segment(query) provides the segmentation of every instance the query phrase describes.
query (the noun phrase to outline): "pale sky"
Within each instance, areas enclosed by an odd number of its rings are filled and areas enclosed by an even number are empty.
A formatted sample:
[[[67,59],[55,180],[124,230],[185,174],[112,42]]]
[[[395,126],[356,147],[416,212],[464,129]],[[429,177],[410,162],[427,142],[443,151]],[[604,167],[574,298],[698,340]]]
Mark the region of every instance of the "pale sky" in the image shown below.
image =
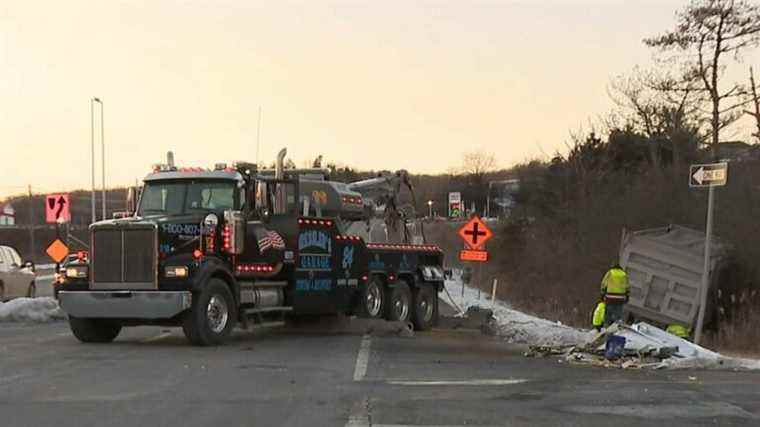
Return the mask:
[[[674,0],[379,1],[301,2],[237,0],[193,1],[61,1],[3,0],[0,4],[0,139],[2,146],[0,197],[23,191],[28,183],[39,193],[90,187],[90,98],[96,96],[104,100],[107,180],[110,185],[126,185],[141,177],[171,149],[182,166],[212,166],[216,161],[255,160],[258,109],[262,106],[261,160],[269,163],[283,146],[299,165],[321,153],[329,160],[364,169],[407,169],[413,172],[441,172],[459,163],[462,152],[478,148],[495,153],[502,167],[564,149],[569,133],[611,107],[606,90],[610,77],[630,71],[636,64],[649,65],[652,55],[640,40],[674,26],[674,11],[687,2]]]

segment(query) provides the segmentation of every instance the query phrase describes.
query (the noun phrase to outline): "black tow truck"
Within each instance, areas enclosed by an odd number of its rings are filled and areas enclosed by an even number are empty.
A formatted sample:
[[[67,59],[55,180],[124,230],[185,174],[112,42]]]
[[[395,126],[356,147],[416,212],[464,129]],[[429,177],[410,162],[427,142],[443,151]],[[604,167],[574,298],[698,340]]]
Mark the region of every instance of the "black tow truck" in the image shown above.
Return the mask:
[[[438,315],[438,294],[444,286],[443,255],[437,245],[368,243],[363,238],[345,233],[345,221],[338,217],[313,214],[310,207],[335,197],[347,212],[362,212],[360,193],[353,193],[340,184],[309,191],[316,197],[299,192],[299,179],[284,170],[279,157],[275,173],[260,173],[253,163],[236,163],[232,168],[220,163],[213,170],[159,165],[144,180],[138,202],[134,189],[130,189],[132,211],[119,218],[97,222],[90,226],[90,250],[61,270],[55,288],[55,295],[68,316],[72,333],[82,342],[111,342],[125,326],[144,325],[181,326],[188,340],[195,345],[217,345],[223,343],[234,327],[281,320],[284,316],[338,313],[413,323],[415,329],[426,330],[436,323]]]

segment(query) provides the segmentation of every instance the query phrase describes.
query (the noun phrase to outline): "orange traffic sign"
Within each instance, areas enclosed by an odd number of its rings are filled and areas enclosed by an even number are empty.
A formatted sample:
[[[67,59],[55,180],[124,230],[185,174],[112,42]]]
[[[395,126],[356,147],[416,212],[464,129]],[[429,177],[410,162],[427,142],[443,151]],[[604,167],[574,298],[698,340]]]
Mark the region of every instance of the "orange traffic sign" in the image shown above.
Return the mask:
[[[459,230],[459,234],[470,249],[475,250],[481,249],[485,242],[490,239],[493,235],[491,231],[481,219],[481,218],[475,215]]]
[[[69,194],[52,194],[46,196],[45,208],[46,216],[46,222],[49,223],[70,222],[71,218],[70,211],[69,198]]]
[[[55,262],[60,263],[67,257],[69,253],[69,249],[67,245],[62,241],[57,238],[47,247],[46,251],[47,255]]]
[[[462,250],[459,257],[461,261],[487,262],[488,258],[488,252],[481,250]]]

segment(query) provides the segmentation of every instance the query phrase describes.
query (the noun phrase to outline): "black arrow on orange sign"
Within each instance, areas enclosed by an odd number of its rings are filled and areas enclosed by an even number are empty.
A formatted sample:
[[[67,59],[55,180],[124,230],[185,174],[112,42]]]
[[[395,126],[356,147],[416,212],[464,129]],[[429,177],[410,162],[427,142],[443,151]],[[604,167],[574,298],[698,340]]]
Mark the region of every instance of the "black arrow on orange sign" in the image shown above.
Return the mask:
[[[65,199],[64,199],[61,195],[57,201],[58,206],[58,210],[56,212],[56,219],[59,219],[66,203]]]

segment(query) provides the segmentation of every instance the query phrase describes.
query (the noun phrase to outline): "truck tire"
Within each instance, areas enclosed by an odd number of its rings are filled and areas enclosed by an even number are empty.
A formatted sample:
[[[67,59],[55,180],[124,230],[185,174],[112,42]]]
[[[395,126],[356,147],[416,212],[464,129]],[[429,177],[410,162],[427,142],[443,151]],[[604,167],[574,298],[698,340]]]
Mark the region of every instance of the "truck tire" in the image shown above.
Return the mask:
[[[412,320],[415,329],[420,331],[429,330],[437,321],[438,311],[437,296],[432,285],[421,284],[415,289],[413,301]]]
[[[220,279],[212,278],[198,294],[193,294],[192,306],[184,315],[182,325],[183,331],[186,337],[193,345],[208,346],[223,344],[229,336],[237,321],[237,308],[233,297],[227,284]]]
[[[35,298],[36,296],[36,287],[35,282],[31,282],[28,288],[27,293],[27,297],[30,298]]]
[[[388,289],[386,300],[387,301],[386,314],[386,319],[390,321],[400,321],[405,323],[409,321],[411,317],[412,307],[412,295],[409,287],[407,283],[401,280],[400,280],[393,285],[393,288]]]
[[[384,315],[385,299],[385,295],[383,283],[381,279],[375,276],[368,281],[360,295],[358,311],[358,316],[366,318],[380,318]]]
[[[80,318],[69,316],[69,325],[72,332],[77,339],[84,343],[108,343],[113,341],[118,335],[122,329],[122,325],[115,321],[107,319]]]

